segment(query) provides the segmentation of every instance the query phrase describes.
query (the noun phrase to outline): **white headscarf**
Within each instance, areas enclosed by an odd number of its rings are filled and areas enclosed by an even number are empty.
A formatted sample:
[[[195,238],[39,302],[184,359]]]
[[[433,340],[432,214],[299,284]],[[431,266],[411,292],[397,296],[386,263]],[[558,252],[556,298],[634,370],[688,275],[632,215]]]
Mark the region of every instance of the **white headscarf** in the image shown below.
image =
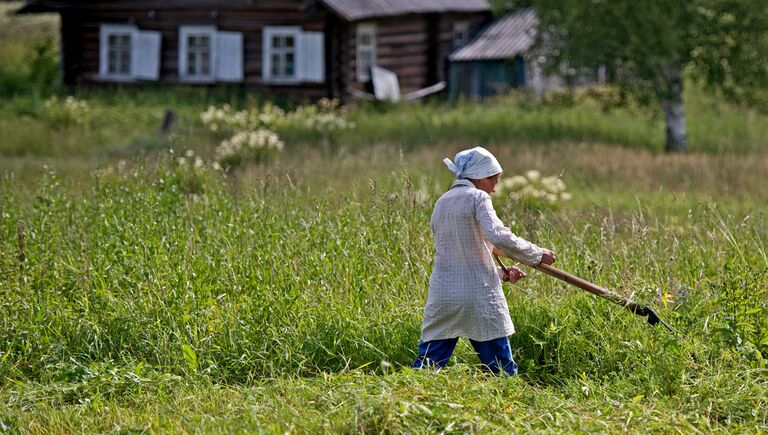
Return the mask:
[[[480,146],[459,152],[455,157],[453,162],[447,158],[442,160],[456,176],[457,179],[483,179],[497,174],[502,172],[502,168],[496,158],[488,151]]]

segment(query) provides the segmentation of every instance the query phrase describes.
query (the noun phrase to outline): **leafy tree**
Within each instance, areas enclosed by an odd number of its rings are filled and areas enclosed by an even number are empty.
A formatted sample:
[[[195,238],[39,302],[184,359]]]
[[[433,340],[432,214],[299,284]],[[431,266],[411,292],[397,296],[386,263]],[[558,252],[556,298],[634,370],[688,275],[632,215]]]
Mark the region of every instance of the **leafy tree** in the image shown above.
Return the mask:
[[[539,18],[539,46],[549,66],[566,65],[575,70],[605,68],[609,80],[636,95],[654,95],[666,116],[666,151],[683,151],[688,148],[683,97],[684,75],[702,83],[705,89],[717,95],[739,102],[765,104],[768,98],[768,2],[763,0],[494,0],[494,6],[501,11],[533,6]]]

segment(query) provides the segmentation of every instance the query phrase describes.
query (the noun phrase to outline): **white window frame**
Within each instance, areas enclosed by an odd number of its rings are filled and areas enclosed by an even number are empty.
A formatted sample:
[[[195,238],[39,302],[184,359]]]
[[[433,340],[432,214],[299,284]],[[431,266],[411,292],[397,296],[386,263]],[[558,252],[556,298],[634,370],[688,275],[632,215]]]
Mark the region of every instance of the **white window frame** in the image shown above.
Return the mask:
[[[463,21],[453,22],[452,36],[453,46],[454,50],[461,48],[467,45],[469,41],[469,22]]]
[[[179,27],[179,43],[178,66],[179,79],[183,82],[194,83],[211,83],[216,81],[217,58],[216,47],[216,35],[217,31],[216,26],[190,25]],[[187,72],[188,62],[188,38],[191,36],[207,36],[210,43],[208,66],[208,74],[190,74]]]
[[[263,49],[262,76],[265,81],[271,83],[296,83],[302,80],[301,74],[302,68],[301,60],[302,56],[302,29],[298,26],[266,26],[263,31]],[[276,51],[272,44],[272,38],[277,37],[292,37],[294,42],[293,48],[294,62],[294,70],[291,76],[285,75],[275,76],[272,71],[273,63],[272,58]],[[277,50],[277,54],[284,54],[288,51],[282,50]]]
[[[134,68],[132,60],[134,45],[134,34],[138,30],[134,25],[114,24],[100,24],[100,49],[99,72],[99,78],[117,81],[132,81]],[[128,36],[131,44],[128,48],[128,73],[109,72],[109,38],[114,35]]]
[[[355,52],[356,58],[355,62],[356,66],[356,78],[357,82],[366,82],[370,80],[370,67],[376,65],[376,27],[375,23],[359,23],[356,28],[356,45]],[[370,65],[365,65],[363,54],[370,52],[370,57],[371,61]],[[369,42],[366,44],[362,44],[361,41],[364,35],[369,36]]]

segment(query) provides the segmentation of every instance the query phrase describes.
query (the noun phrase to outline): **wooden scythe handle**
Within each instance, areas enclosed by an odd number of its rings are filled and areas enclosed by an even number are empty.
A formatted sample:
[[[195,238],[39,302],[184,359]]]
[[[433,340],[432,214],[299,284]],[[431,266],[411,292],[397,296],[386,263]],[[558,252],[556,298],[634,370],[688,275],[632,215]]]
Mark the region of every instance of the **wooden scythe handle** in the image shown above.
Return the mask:
[[[651,308],[647,306],[638,304],[635,302],[621,296],[613,293],[602,287],[547,264],[539,264],[531,267],[544,273],[596,295],[624,307],[632,313],[642,316],[648,316],[648,323],[652,325],[661,324],[672,333],[677,333],[674,329],[660,318],[656,312]],[[494,254],[494,258],[499,265],[505,272],[509,272],[507,268],[501,261],[498,256]]]
[[[643,307],[630,300],[615,294],[600,286],[571,274],[549,265],[542,263],[532,267],[558,279],[587,291],[591,293],[621,305],[633,312],[640,312],[645,315]]]
[[[640,314],[646,315],[646,307],[640,305],[621,296],[617,295],[602,287],[593,283],[566,272],[547,264],[541,263],[535,266],[529,266],[560,280],[575,286],[625,307],[631,311]],[[498,257],[494,255],[497,262],[506,272],[506,268]]]

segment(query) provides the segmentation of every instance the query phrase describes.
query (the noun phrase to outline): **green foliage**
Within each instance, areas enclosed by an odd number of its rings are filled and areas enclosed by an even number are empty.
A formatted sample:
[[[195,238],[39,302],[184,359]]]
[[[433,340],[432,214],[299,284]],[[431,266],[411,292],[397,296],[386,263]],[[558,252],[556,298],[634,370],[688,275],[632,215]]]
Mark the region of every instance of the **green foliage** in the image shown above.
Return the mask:
[[[722,277],[713,280],[709,287],[714,299],[714,305],[720,308],[714,318],[719,322],[717,332],[726,344],[739,350],[745,357],[754,362],[756,367],[765,368],[768,355],[768,269],[763,268],[755,270],[754,266],[733,258],[725,264]]]
[[[539,17],[539,49],[551,70],[564,71],[576,78],[595,76],[594,72],[601,68],[605,70],[609,81],[637,95],[639,101],[650,101],[648,95],[655,95],[667,118],[667,151],[681,151],[686,149],[685,116],[683,110],[683,82],[686,71],[710,91],[735,101],[755,104],[764,109],[768,108],[768,94],[765,90],[768,64],[768,9],[762,0],[651,0],[647,1],[539,0],[523,1],[499,0],[495,2],[497,10],[532,6]]]
[[[240,110],[234,110],[228,103],[220,107],[211,106],[201,114],[202,124],[216,136],[231,135],[216,148],[216,157],[219,163],[229,169],[247,163],[271,161],[283,150],[284,144],[277,132],[297,132],[313,139],[320,137],[326,148],[336,131],[355,127],[346,120],[346,108],[341,106],[338,100],[329,100],[324,98],[315,103],[304,104],[289,112],[269,102],[257,107]]]
[[[48,37],[41,42],[32,47],[33,53],[29,62],[29,73],[27,78],[28,82],[26,91],[38,92],[43,95],[51,94],[57,90],[61,83],[61,67],[58,55],[58,43],[54,38]],[[18,89],[14,93],[20,93]]]
[[[541,28],[546,30],[543,41],[548,47],[547,54],[553,66],[565,62],[577,71],[583,68],[595,69],[604,65],[610,77],[627,86],[637,88],[646,87],[661,96],[671,91],[670,69],[690,66],[695,75],[714,88],[722,90],[730,97],[750,96],[753,101],[763,93],[767,68],[768,40],[765,36],[768,26],[768,13],[763,2],[746,0],[648,1],[643,2],[572,0],[565,1],[535,0],[527,3],[534,7],[541,19]]]
[[[87,126],[90,120],[90,109],[88,103],[70,96],[63,99],[53,96],[44,103],[43,108],[42,119],[49,123],[50,128],[54,129],[75,126]]]
[[[51,15],[40,17],[17,17],[10,15],[21,6],[21,2],[0,3],[0,56],[3,60],[0,64],[0,96],[9,97],[28,94],[48,96],[60,86],[61,78],[58,51],[57,30],[58,18]]]

